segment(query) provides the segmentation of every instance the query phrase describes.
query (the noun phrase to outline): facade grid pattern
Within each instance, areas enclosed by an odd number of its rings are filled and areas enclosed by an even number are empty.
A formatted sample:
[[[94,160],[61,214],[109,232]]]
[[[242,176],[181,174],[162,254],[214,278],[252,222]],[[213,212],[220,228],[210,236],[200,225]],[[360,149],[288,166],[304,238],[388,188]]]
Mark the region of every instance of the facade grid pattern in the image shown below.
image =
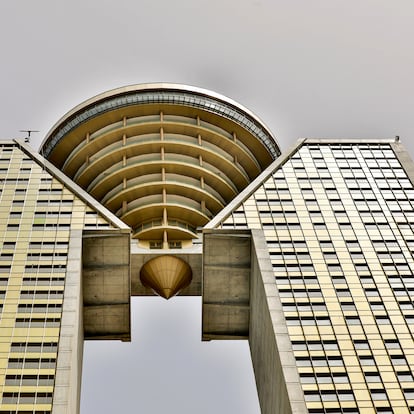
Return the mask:
[[[0,148],[0,311],[0,413],[28,412],[40,414],[50,413],[52,405],[62,310],[68,250],[71,229],[110,228],[107,222],[16,146],[2,144]]]
[[[221,223],[222,228],[249,229],[262,229],[266,238],[278,290],[308,410],[312,413],[373,413],[410,413],[414,406],[413,392],[414,348],[413,332],[414,312],[413,301],[414,189],[391,146],[387,144],[304,144]]]

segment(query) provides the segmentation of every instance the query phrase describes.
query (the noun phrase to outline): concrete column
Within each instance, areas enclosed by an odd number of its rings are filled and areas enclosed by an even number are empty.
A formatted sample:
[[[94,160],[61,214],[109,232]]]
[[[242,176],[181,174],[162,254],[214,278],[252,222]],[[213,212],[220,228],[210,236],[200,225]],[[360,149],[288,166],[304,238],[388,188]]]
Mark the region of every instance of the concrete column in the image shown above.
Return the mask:
[[[163,234],[163,249],[167,249],[169,248],[168,241],[168,235],[167,231],[164,231]]]
[[[52,414],[75,414],[79,413],[80,407],[80,391],[82,371],[83,345],[83,314],[82,310],[83,300],[81,277],[82,273],[82,230],[72,230],[70,238],[62,314],[57,363],[52,409]]]
[[[250,289],[250,306],[249,343],[261,410],[262,414],[308,414],[294,355],[289,337],[280,299],[275,280],[272,266],[265,238],[262,230],[252,230],[252,243]]]

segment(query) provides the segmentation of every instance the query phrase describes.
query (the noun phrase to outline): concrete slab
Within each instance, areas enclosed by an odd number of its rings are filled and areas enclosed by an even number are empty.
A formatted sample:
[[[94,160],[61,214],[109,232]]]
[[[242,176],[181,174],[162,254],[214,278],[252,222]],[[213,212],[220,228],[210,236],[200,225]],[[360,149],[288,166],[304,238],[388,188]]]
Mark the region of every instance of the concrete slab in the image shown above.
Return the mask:
[[[250,232],[235,232],[231,230],[212,230],[204,234],[203,253],[203,297],[202,340],[221,339],[247,339],[249,332],[250,280]]]
[[[83,270],[82,274],[83,290],[83,303],[84,331],[85,339],[119,339],[125,341],[130,340],[130,234],[118,230],[96,231],[91,230],[83,232],[83,247],[82,254]]]

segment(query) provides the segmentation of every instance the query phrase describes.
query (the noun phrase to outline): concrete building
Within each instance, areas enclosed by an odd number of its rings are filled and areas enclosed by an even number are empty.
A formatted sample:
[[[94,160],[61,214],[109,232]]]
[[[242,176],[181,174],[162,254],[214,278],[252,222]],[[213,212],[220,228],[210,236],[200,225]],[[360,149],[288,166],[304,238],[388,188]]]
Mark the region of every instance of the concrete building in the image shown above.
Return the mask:
[[[262,413],[409,413],[414,411],[414,346],[413,331],[414,210],[413,163],[398,141],[302,140],[282,155],[272,134],[254,114],[228,98],[200,89],[168,84],[146,84],[114,90],[88,100],[64,116],[50,131],[37,154],[22,142],[3,142],[0,148],[1,219],[0,312],[0,382],[2,389],[0,413],[76,413],[79,409],[80,369],[83,339],[130,339],[130,295],[203,295],[203,340],[248,339]]]
[[[130,229],[44,159],[23,144],[2,141],[0,145],[1,218],[0,293],[0,353],[1,413],[47,413],[54,412],[74,413],[78,411],[83,339],[99,339],[104,338],[130,340]]]
[[[261,407],[264,413],[294,412],[327,413],[410,413],[414,410],[413,377],[414,351],[413,330],[413,225],[414,211],[413,164],[398,141],[303,140],[279,158],[204,228],[204,247],[203,334],[205,339],[235,336],[249,339]],[[232,275],[227,282],[226,296],[219,288],[223,272]],[[225,245],[231,254],[225,257],[218,255]]]

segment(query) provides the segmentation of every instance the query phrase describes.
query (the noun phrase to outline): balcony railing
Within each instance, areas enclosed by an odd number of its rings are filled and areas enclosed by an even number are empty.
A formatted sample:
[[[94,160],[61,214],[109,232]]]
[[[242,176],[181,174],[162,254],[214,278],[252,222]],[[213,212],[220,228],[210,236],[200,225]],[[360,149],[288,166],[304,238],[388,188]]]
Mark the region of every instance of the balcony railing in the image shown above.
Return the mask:
[[[134,229],[135,235],[151,229],[159,228],[166,227],[164,228],[171,227],[175,227],[179,228],[196,235],[197,229],[189,224],[185,222],[178,220],[168,220],[167,225],[163,225],[162,220],[153,220],[138,224]]]

